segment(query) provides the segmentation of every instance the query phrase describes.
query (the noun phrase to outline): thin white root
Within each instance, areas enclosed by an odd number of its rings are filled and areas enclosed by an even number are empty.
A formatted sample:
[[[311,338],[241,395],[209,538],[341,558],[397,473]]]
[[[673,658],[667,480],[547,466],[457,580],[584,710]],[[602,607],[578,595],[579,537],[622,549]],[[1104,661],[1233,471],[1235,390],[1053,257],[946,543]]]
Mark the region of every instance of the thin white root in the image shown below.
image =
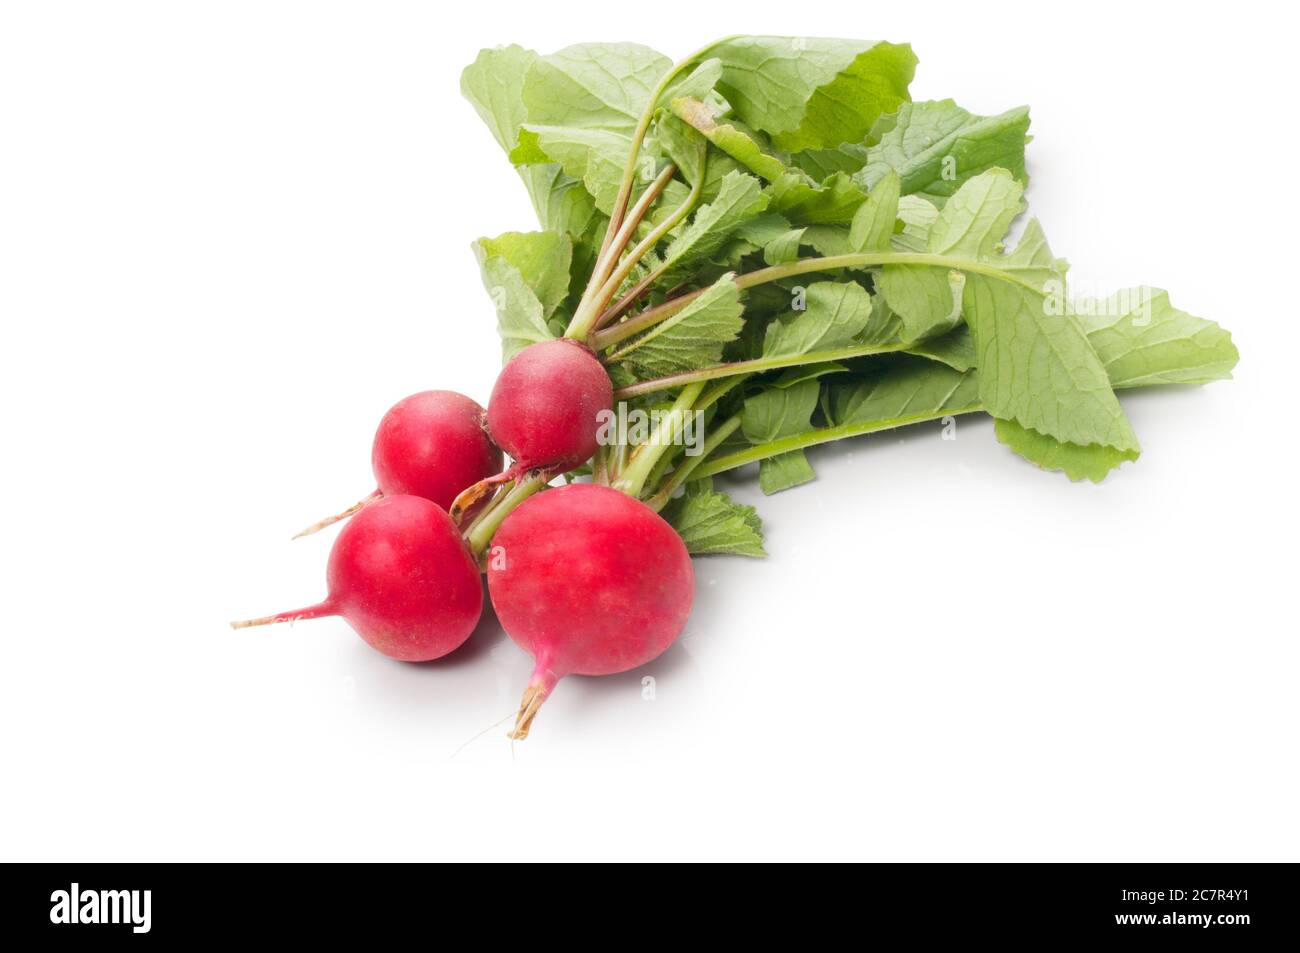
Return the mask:
[[[323,519],[294,535],[292,539],[296,539],[311,535],[333,524],[348,518],[358,512],[366,506],[383,497],[382,491],[377,490],[357,503],[340,513]]]

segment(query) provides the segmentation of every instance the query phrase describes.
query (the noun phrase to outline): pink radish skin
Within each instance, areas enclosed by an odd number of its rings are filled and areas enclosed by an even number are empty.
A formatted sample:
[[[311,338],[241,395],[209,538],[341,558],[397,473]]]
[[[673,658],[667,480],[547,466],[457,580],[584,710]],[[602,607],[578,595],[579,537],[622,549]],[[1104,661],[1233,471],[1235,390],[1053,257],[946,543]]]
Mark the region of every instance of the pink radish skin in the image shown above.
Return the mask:
[[[342,616],[363,639],[379,652],[398,660],[416,662],[440,658],[462,645],[478,624],[483,600],[481,576],[452,519],[433,502],[417,496],[395,495],[369,505],[347,524],[334,542],[327,566],[328,597],[320,603],[306,608],[232,624],[234,628],[332,616]]]
[[[372,447],[372,468],[379,487],[371,495],[345,511],[313,525],[296,536],[306,536],[350,516],[379,498],[400,495],[422,496],[447,511],[462,490],[502,470],[503,456],[485,432],[486,412],[477,402],[456,392],[436,390],[417,393],[398,402],[381,418]]]
[[[601,411],[609,411],[613,405],[612,384],[604,368],[588,347],[569,338],[534,343],[520,351],[502,370],[491,394],[487,414],[488,430],[494,440],[514,461],[513,471],[553,467],[572,468],[590,459],[596,451]]]
[[[573,674],[601,676],[626,671],[649,662],[666,650],[683,630],[693,602],[694,572],[687,549],[674,529],[648,506],[617,490],[599,485],[575,484],[545,491],[521,504],[497,530],[488,559],[488,582],[492,602],[502,626],[514,641],[534,656],[537,665],[523,698],[513,738],[525,738],[538,708],[562,676]]]

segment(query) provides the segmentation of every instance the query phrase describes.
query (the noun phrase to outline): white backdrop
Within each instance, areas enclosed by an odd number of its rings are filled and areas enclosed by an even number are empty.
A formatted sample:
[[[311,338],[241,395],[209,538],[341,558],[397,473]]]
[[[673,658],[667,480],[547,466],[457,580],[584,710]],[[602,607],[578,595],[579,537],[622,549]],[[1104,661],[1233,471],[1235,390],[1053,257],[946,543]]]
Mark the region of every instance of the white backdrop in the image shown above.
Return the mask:
[[[1273,5],[858,3],[743,4],[660,4],[10,3],[0,13],[0,237],[4,633],[0,643],[0,855],[7,859],[849,857],[883,859],[1300,859],[1295,555],[1296,221],[1295,51]],[[1038,472],[995,442],[989,422],[963,419],[953,443],[935,425],[813,452],[818,482],[765,500],[748,473],[727,484],[765,516],[770,559],[699,559],[697,604],[685,638],[644,672],[563,682],[522,745],[503,736],[531,663],[488,618],[467,648],[439,664],[408,666],[376,656],[337,619],[234,633],[225,622],[315,601],[333,532],[290,544],[292,531],[370,491],[369,442],[380,413],[406,393],[442,386],[486,400],[499,359],[493,316],[468,246],[474,237],[535,226],[525,193],[457,86],[478,48],[514,41],[546,52],[582,40],[638,40],[676,56],[732,31],[910,40],[920,56],[915,98],[953,97],[976,113],[1032,105],[1031,205],[1079,281],[1105,291],[1145,282],[1170,289],[1177,305],[1230,327],[1243,355],[1234,383],[1123,397],[1146,452],[1098,487]]]

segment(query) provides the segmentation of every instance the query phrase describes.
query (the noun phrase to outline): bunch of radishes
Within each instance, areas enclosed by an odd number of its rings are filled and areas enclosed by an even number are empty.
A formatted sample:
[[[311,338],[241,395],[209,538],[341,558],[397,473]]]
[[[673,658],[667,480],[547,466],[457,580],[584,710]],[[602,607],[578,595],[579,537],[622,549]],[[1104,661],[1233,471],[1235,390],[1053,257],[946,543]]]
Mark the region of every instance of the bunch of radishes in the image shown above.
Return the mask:
[[[482,609],[482,568],[497,616],[512,639],[532,654],[537,664],[522,701],[512,737],[525,738],[538,708],[564,674],[607,675],[637,667],[659,656],[680,635],[693,601],[694,577],[687,549],[673,528],[646,504],[612,487],[577,483],[539,493],[553,476],[583,463],[596,452],[601,412],[612,409],[612,385],[605,370],[586,345],[568,338],[532,344],[513,358],[499,375],[486,411],[470,398],[448,391],[427,391],[401,400],[381,419],[371,453],[378,489],[355,507],[305,530],[300,536],[351,516],[332,548],[327,568],[328,596],[314,606],[232,624],[235,628],[335,615],[343,617],[373,648],[393,658],[413,662],[437,659],[462,646],[477,625]],[[502,449],[513,462],[502,471]]]
[[[759,516],[711,487],[712,476],[757,462],[763,492],[777,492],[814,478],[804,450],[832,441],[987,410],[999,439],[1041,468],[1098,481],[1141,449],[1113,392],[1127,387],[1224,379],[1238,359],[1229,334],[1215,324],[1174,309],[1163,292],[1133,288],[1096,308],[1061,303],[1066,262],[1053,256],[1035,220],[1010,251],[1005,243],[1011,221],[1023,211],[1027,109],[978,118],[947,100],[912,104],[906,91],[916,59],[906,45],[814,38],[728,37],[675,64],[637,44],[580,44],[547,57],[513,46],[484,51],[462,76],[462,87],[527,184],[544,229],[474,243],[508,359],[485,409],[463,395],[434,390],[401,400],[382,420],[372,448],[377,489],[360,503],[304,532],[350,517],[329,557],[327,598],[316,606],[240,623],[236,627],[339,614],[378,651],[405,662],[437,659],[465,643],[482,613],[482,571],[499,621],[536,662],[512,735],[525,737],[540,705],[565,674],[604,675],[635,668],[659,656],[682,632],[695,592],[690,553],[764,556]],[[653,422],[638,429],[621,426],[633,413]]]

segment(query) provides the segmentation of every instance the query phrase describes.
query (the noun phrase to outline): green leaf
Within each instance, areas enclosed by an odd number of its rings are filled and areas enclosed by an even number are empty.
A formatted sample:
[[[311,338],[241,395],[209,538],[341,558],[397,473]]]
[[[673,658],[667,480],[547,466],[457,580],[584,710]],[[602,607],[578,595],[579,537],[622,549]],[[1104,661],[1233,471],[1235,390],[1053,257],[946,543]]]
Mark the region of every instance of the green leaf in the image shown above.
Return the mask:
[[[923,196],[939,207],[969,179],[991,168],[1005,168],[1022,184],[1027,181],[1024,158],[1029,122],[1028,107],[1021,107],[993,117],[974,116],[950,100],[903,104],[899,109],[895,123],[876,146],[869,147],[867,163],[854,177],[865,188],[872,187],[892,170],[901,176],[903,194]]]
[[[931,227],[929,237],[929,252],[980,261],[992,259],[1002,251],[1003,241],[1012,222],[1024,209],[1023,187],[1007,170],[996,169],[969,180],[943,207]]]
[[[759,482],[762,492],[767,496],[814,480],[816,475],[803,450],[794,450],[761,460],[759,464]]]
[[[958,371],[963,372],[975,367],[976,357],[973,340],[968,327],[961,325],[946,334],[919,342],[907,349],[906,353],[941,362]]]
[[[514,45],[492,49],[485,49],[480,52],[474,63],[464,69],[461,76],[461,92],[473,106],[504,151],[510,152],[517,144],[519,128],[527,120],[527,111],[523,99],[523,87],[526,75],[538,58],[536,52]]]
[[[900,180],[897,174],[890,172],[875,184],[867,198],[854,215],[849,234],[849,248],[855,252],[888,251],[894,234],[900,196]]]
[[[765,557],[761,527],[761,520],[753,507],[737,504],[724,494],[710,489],[691,490],[668,505],[662,514],[682,538],[689,552],[696,555],[727,554],[755,557]]]
[[[845,174],[836,173],[820,184],[813,181],[802,171],[792,170],[776,180],[771,186],[772,208],[798,224],[816,225],[849,223],[865,199],[867,193]]]
[[[621,183],[627,153],[630,148],[630,135],[612,130],[529,124],[521,129],[519,142],[510,153],[511,160],[518,164],[558,163],[566,174],[582,182],[597,208],[607,214],[611,211]]]
[[[755,249],[764,248],[795,231],[784,217],[775,213],[767,212],[745,221],[734,232],[735,237],[752,245]]]
[[[640,376],[647,378],[686,371],[718,363],[721,359],[723,347],[738,336],[744,323],[738,289],[731,274],[722,277],[685,308],[629,344],[626,360]]]
[[[606,219],[597,212],[593,200],[580,181],[565,174],[559,164],[520,166],[518,171],[528,189],[541,227],[546,230],[567,233],[576,241],[604,231]]]
[[[824,408],[828,421],[834,426],[855,426],[879,429],[980,409],[976,373],[957,371],[943,364],[917,358],[902,358],[851,379],[833,379],[828,388]]]
[[[775,386],[782,387],[789,387],[807,380],[816,380],[832,374],[848,373],[850,369],[847,365],[834,361],[827,361],[809,364],[798,365],[784,370],[774,382]]]
[[[902,231],[895,234],[892,243],[892,248],[897,251],[926,252],[929,248],[930,232],[939,214],[938,208],[928,201],[917,196],[904,195],[899,199],[898,218],[902,225]]]
[[[968,330],[963,327],[912,350],[919,355],[878,360],[865,371],[834,377],[823,390],[822,407],[829,426],[785,435],[804,446],[982,409],[980,373],[971,368],[974,356]],[[1108,314],[1096,311],[1080,319],[1090,322],[1089,340],[1110,369],[1112,387],[1170,383],[1198,383],[1227,376],[1237,355],[1228,334],[1211,322],[1196,318],[1169,306],[1163,291],[1150,294],[1150,308],[1135,304],[1132,292],[1107,299]],[[1064,471],[1071,479],[1102,480],[1108,471],[1133,456],[1124,450],[1099,443],[1081,444],[1060,441],[1008,419],[994,421],[998,439],[1042,468]]]
[[[1105,368],[1113,387],[1122,388],[1160,384],[1199,384],[1229,378],[1238,358],[1238,352],[1228,332],[1211,321],[1193,316],[1172,306],[1167,292],[1149,288],[1135,288],[1119,292],[1110,298],[1084,307],[1084,302],[1074,302],[1073,311]]]
[[[709,58],[696,65],[685,74],[672,81],[659,102],[671,102],[678,98],[701,100],[712,95],[717,83],[721,79],[722,67],[721,61],[715,58]]]
[[[804,310],[789,312],[768,325],[763,346],[763,357],[790,357],[851,346],[862,342],[872,318],[873,304],[870,295],[859,285],[849,282],[824,282],[810,284],[805,291]]]
[[[796,223],[805,225],[848,223],[866,196],[866,190],[860,187],[844,172],[832,172],[820,183],[798,168],[790,169],[782,160],[771,154],[768,146],[759,140],[759,134],[734,121],[719,121],[713,107],[697,100],[680,99],[673,102],[674,113],[725,153],[771,184],[771,208]]]
[[[820,385],[816,379],[807,379],[786,385],[774,384],[745,400],[741,426],[745,436],[751,443],[765,443],[805,430],[809,427],[812,413],[817,407]]]
[[[1202,384],[1229,378],[1239,356],[1228,332],[1212,321],[1191,315],[1172,306],[1167,291],[1141,287],[1124,290],[1098,302],[1061,305],[1071,309],[1104,367],[1113,389],[1170,384]],[[976,366],[976,355],[970,329],[962,325],[946,335],[913,345],[906,352],[936,360],[963,371]]]
[[[559,163],[570,177],[581,180],[601,211],[609,213],[618,191],[631,142],[631,136],[657,82],[672,65],[663,55],[638,44],[617,43],[613,44],[580,44],[536,59],[526,73],[521,93],[526,119],[509,154],[516,164]]]
[[[852,250],[849,243],[849,227],[844,225],[823,224],[807,226],[803,240],[805,244],[814,249],[820,256],[836,256],[850,253]]]
[[[996,262],[998,268],[1048,295],[1065,286],[1068,261],[1053,256],[1038,219],[1031,219],[1026,225],[1018,242],[1013,250],[997,257]]]
[[[1165,384],[1197,384],[1230,377],[1238,356],[1229,334],[1217,325],[1172,307],[1166,292],[1147,288],[1126,289],[1103,301],[1076,302],[1068,313],[1081,327],[1102,364],[1113,388],[1121,388]],[[1109,471],[1137,454],[1101,443],[1081,444],[1058,440],[1009,420],[996,421],[997,439],[1044,469],[1064,471],[1071,480],[1088,479],[1099,483]]]
[[[968,278],[963,303],[967,321],[972,330],[980,371],[980,392],[986,407],[993,416],[1012,421],[1061,442],[1083,445],[1101,444],[1131,461],[1141,453],[1137,439],[1113,392],[1105,370],[1077,321],[1070,314],[1054,315],[1046,312],[1043,295],[1031,289],[973,273]]]
[[[660,115],[654,129],[654,137],[664,152],[679,169],[686,182],[693,184],[700,180],[707,172],[704,163],[706,152],[700,147],[708,142],[699,132],[673,114],[666,113]],[[681,200],[667,204],[670,209],[679,204]]]
[[[850,176],[861,170],[866,160],[866,147],[856,144],[845,144],[832,149],[816,149],[799,152],[788,157],[790,164],[811,176],[814,180],[821,181],[836,173],[843,173]]]
[[[998,439],[1018,454],[1043,469],[1063,472],[1073,481],[1088,479],[1095,483],[1102,481],[1110,470],[1136,457],[1123,451],[1100,444],[1081,445],[1058,441],[1034,430],[1023,427],[1011,420],[995,419],[995,433]]]
[[[1047,293],[1064,287],[1066,261],[1054,258],[1038,221],[1029,221],[1015,250],[1002,255],[1003,238],[1012,221],[1023,209],[1023,188],[1006,170],[994,170],[970,180],[940,212],[914,199],[900,205],[907,251],[926,251],[995,266],[1001,272]],[[877,279],[877,287],[888,302],[902,316],[910,339],[918,340],[945,332],[961,319],[961,308],[967,277],[962,271],[928,267],[886,266]],[[892,246],[898,249],[900,236],[896,235]]]
[[[631,43],[587,43],[570,46],[550,55],[539,57],[528,73],[522,94],[529,123],[587,129],[630,130],[636,126],[655,86],[673,64],[667,57],[645,46]]]
[[[494,303],[498,321],[498,332],[502,341],[503,363],[530,344],[549,339],[556,336],[548,326],[543,305],[518,268],[503,256],[491,254],[480,240],[472,246],[480,268],[483,283]]]
[[[831,382],[825,403],[827,417],[834,426],[856,427],[858,432],[868,432],[982,409],[978,376],[974,371],[961,372],[943,364],[916,360],[904,360],[882,371],[869,372],[859,379]],[[1097,444],[1086,446],[1063,443],[1010,421],[996,420],[997,437],[1018,453],[1047,469],[1063,470],[1074,480],[1084,477],[1099,481],[1107,471],[1128,458],[1120,451]]]
[[[944,334],[961,320],[961,305],[966,276],[961,271],[931,267],[905,266],[887,266],[877,275],[876,286],[883,299],[900,318],[905,329],[903,336],[907,341],[920,341],[930,337]]]
[[[527,233],[511,232],[492,238],[481,238],[472,246],[480,267],[483,282],[496,308],[504,361],[527,345],[557,336],[557,331],[548,325],[548,320],[568,295],[573,245],[568,235],[561,232],[544,231]]]
[[[821,388],[816,377],[796,376],[782,379],[744,401],[741,429],[747,439],[754,443],[765,443],[807,430],[811,424],[811,416],[816,409]],[[760,460],[760,488],[768,495],[812,480],[816,476],[801,449]]]
[[[667,287],[690,273],[693,267],[718,251],[737,228],[766,209],[769,201],[757,179],[742,172],[732,171],[724,178],[719,194],[712,202],[700,208],[687,228],[668,247],[665,253],[663,282]]]
[[[770,266],[789,263],[798,259],[800,246],[807,228],[788,229],[763,245],[763,255],[765,263]]]
[[[776,148],[791,152],[837,146],[841,143],[862,141],[881,114],[893,112],[908,98],[907,90],[917,61],[909,46],[853,40],[773,37],[736,37],[721,43],[709,52],[722,61],[722,76],[717,86],[743,122],[772,136]]]
[[[773,181],[786,174],[787,168],[781,160],[768,153],[756,139],[752,131],[740,128],[735,122],[720,122],[712,106],[695,98],[684,97],[672,100],[671,107],[675,116],[703,135],[707,140],[763,179]]]
[[[501,258],[514,267],[523,281],[534,294],[543,308],[543,316],[549,318],[556,308],[568,295],[573,244],[567,234],[550,231],[528,232],[508,232],[494,238],[482,238],[475,244],[483,258]]]
[[[527,74],[539,58],[537,53],[518,46],[482,50],[474,62],[462,72],[461,89],[507,155],[517,146],[521,127],[528,117],[522,91]],[[592,227],[595,210],[593,201],[578,180],[566,175],[558,165],[521,166],[518,171],[528,190],[542,227],[549,230],[566,231],[577,239]]]
[[[1108,459],[1136,459],[1141,449],[1112,389],[1107,374],[1078,321],[1063,308],[1052,309],[1048,295],[1056,283],[1063,284],[1065,263],[1053,258],[1037,223],[1030,223],[1020,247],[1003,255],[1003,239],[1012,221],[1023,210],[1023,188],[1007,170],[995,169],[971,179],[952,196],[930,228],[928,251],[973,263],[964,273],[961,310],[972,332],[978,362],[981,398],[991,414],[1063,443],[1109,447],[1107,455],[1097,454],[1098,467]],[[905,314],[921,300],[920,284],[929,284],[930,317],[936,317],[944,304],[940,280],[951,279],[959,272],[891,266],[882,270],[878,286],[889,304]],[[1019,440],[1012,446],[1031,447],[1027,440]],[[899,280],[907,285],[904,295],[896,285]]]
[[[1024,278],[1035,278],[1054,264],[1045,242],[1033,241],[1013,257],[999,257],[1003,239],[1013,219],[1023,210],[1023,188],[1006,170],[996,170],[969,180],[928,225],[927,251],[979,263],[999,258],[998,267],[1010,273],[1024,272]],[[968,275],[953,269],[893,265],[883,268],[876,285],[887,302],[901,316],[910,339],[917,340],[945,332],[958,322]],[[1046,253],[1048,260],[1045,265],[1041,255]],[[1041,237],[1041,229],[1030,234]]]

